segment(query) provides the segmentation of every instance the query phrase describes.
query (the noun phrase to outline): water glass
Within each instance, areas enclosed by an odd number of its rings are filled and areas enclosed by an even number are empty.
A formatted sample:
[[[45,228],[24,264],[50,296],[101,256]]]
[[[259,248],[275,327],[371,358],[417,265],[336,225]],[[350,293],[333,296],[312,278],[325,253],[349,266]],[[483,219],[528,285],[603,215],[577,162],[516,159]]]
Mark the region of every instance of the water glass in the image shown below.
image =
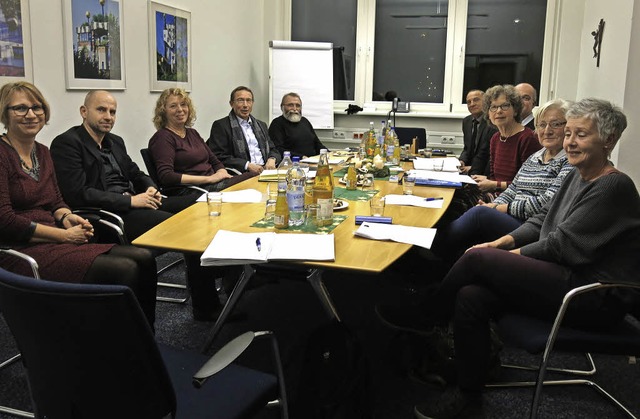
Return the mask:
[[[316,204],[309,204],[307,207],[305,225],[308,227],[315,227],[318,225],[317,222],[317,217],[318,207],[320,207]]]
[[[374,176],[372,173],[368,173],[366,174],[365,174],[363,179],[362,181],[361,190],[364,192],[371,191],[375,190],[374,180]]]
[[[384,215],[384,211],[385,203],[384,197],[380,195],[376,195],[371,198],[370,202],[371,214],[373,216],[380,217]]]
[[[412,195],[413,193],[414,188],[415,184],[415,177],[411,176],[405,176],[403,179],[403,194],[408,195]]]
[[[434,159],[433,161],[433,165],[434,171],[443,171],[444,165],[444,159]]]
[[[209,216],[220,216],[222,208],[222,192],[207,192],[207,198],[208,212]]]
[[[273,221],[275,215],[276,203],[276,199],[272,199],[268,198],[266,202],[265,212],[264,219],[266,221]]]

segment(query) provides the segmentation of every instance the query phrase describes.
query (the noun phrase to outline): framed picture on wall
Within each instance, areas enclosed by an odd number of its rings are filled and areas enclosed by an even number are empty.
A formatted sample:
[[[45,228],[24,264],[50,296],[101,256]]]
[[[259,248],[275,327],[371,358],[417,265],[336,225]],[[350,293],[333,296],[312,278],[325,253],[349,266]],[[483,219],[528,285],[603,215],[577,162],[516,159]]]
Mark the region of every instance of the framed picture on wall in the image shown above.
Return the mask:
[[[33,82],[33,73],[30,32],[29,7],[29,0],[4,0],[0,2],[0,84],[23,80]]]
[[[66,89],[126,89],[123,38],[123,0],[63,0],[63,20],[66,80]]]
[[[154,2],[149,2],[150,77],[151,83],[150,89],[153,93],[172,87],[180,87],[190,92],[192,83],[191,76],[191,13],[177,8]]]

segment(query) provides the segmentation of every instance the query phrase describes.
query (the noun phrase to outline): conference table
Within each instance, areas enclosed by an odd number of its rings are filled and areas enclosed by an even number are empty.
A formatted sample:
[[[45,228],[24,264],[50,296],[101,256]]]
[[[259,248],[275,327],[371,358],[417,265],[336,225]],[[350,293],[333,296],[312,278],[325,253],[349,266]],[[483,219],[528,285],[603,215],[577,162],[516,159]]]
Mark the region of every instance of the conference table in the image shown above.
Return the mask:
[[[198,202],[156,226],[134,240],[133,245],[179,252],[202,254],[220,229],[241,232],[275,231],[287,234],[287,230],[257,228],[250,225],[264,217],[265,201],[258,203],[223,203],[221,216],[208,216],[207,202]],[[381,273],[410,249],[413,245],[389,241],[376,241],[354,236],[354,231],[360,226],[355,225],[355,215],[370,215],[369,201],[347,201],[349,207],[333,214],[348,216],[330,233],[334,235],[335,261],[303,261],[289,262],[308,269],[307,279],[320,299],[328,315],[339,320],[339,315],[322,280],[322,273],[328,269],[351,270],[360,272]],[[394,224],[421,227],[433,227],[445,212],[453,197],[454,189],[448,188],[415,186],[413,194],[422,197],[443,198],[442,208],[426,208],[410,206],[387,205],[384,210],[384,217],[392,217]],[[211,332],[205,351],[209,347],[242,293],[253,272],[253,268],[247,265],[236,284]],[[268,182],[260,182],[257,176],[225,189],[225,191],[256,189],[265,194]],[[402,194],[402,185],[384,180],[375,180],[374,187],[381,195]],[[336,186],[341,186],[337,177],[333,177]],[[412,167],[409,162],[404,169]]]

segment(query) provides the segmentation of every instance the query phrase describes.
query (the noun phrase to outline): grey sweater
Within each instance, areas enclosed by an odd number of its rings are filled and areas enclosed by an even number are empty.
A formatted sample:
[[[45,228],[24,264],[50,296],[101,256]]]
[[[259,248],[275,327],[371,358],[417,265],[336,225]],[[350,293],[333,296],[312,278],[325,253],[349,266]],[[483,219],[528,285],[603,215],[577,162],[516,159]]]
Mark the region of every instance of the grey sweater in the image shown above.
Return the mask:
[[[544,206],[541,212],[530,218],[520,227],[509,234],[514,238],[516,247],[520,247],[522,255],[563,265],[569,269],[572,287],[602,280],[621,279],[630,279],[637,277],[640,267],[640,197],[633,182],[627,175],[616,171],[592,181],[583,181],[577,169],[568,175],[560,189],[552,200]]]

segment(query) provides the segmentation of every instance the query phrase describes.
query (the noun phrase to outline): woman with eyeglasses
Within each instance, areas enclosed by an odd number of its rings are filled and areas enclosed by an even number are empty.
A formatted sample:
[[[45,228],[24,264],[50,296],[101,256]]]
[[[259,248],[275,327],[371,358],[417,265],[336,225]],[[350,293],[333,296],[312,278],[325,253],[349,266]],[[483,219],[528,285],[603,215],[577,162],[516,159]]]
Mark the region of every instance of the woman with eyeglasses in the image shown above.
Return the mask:
[[[0,139],[0,242],[34,258],[39,266],[39,272],[42,278],[59,282],[116,284],[129,286],[135,294],[151,326],[154,322],[157,281],[155,260],[149,251],[131,246],[116,246],[112,244],[89,244],[93,234],[93,226],[87,220],[73,213],[63,200],[57,183],[52,159],[48,148],[35,140],[37,135],[50,118],[50,107],[40,91],[31,82],[6,83],[0,90],[0,120],[7,130]],[[32,275],[31,268],[18,259],[3,254],[0,258],[0,267],[27,276]]]
[[[535,120],[537,121],[537,138],[543,148],[533,153],[524,163],[506,190],[490,203],[481,202],[448,225],[438,230],[432,249],[437,254],[451,263],[455,262],[463,251],[475,244],[493,240],[517,228],[530,217],[539,212],[546,203],[550,201],[562,184],[567,175],[573,170],[563,149],[564,129],[566,123],[565,114],[570,103],[561,99],[556,99],[545,104],[537,109]]]
[[[490,140],[490,176],[476,175],[472,176],[482,192],[500,192],[506,190],[522,165],[530,155],[539,150],[541,146],[532,130],[520,124],[520,115],[523,105],[520,96],[512,85],[496,85],[486,91],[483,97],[483,109],[485,116],[498,130]]]
[[[180,88],[169,88],[162,92],[156,103],[153,121],[157,131],[149,141],[149,150],[156,166],[158,180],[162,186],[175,186],[183,184],[196,185],[210,191],[218,191],[249,178],[250,174],[234,176],[227,171],[222,163],[205,143],[205,141],[195,129],[191,128],[196,118],[196,112],[192,101],[187,92]],[[177,189],[177,194],[185,194],[194,193],[191,189]]]

